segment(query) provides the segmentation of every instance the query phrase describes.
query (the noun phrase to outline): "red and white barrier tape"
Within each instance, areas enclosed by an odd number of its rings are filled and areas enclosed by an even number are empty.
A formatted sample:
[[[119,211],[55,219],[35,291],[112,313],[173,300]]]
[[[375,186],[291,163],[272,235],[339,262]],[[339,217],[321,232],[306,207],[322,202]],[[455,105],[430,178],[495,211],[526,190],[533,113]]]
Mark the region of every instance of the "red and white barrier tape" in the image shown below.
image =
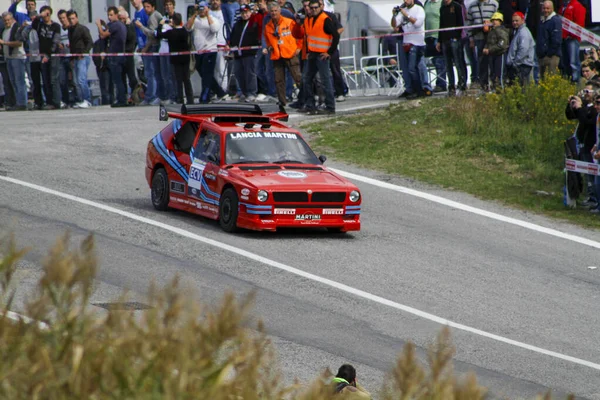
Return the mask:
[[[138,55],[143,56],[167,56],[190,55],[232,51],[233,52],[243,50],[256,50],[261,48],[261,46],[248,46],[250,47],[232,48],[222,47],[216,50],[193,51],[162,53],[142,53],[138,52],[130,53],[80,53],[52,54],[51,57],[113,57],[134,56]],[[387,34],[348,38],[340,39],[340,42],[345,41],[355,41],[373,39],[378,39],[388,37],[397,37],[406,35],[459,30],[470,30],[483,28],[485,24],[474,25],[459,27],[445,28],[428,30],[416,32]],[[599,36],[567,19],[563,18],[562,23],[563,27],[567,32],[571,33],[592,44],[600,47],[600,36]],[[39,54],[28,54],[25,56],[44,56]]]
[[[567,159],[565,163],[565,170],[569,171],[581,173],[589,175],[598,176],[600,175],[600,165],[593,163],[586,162],[572,159]]]

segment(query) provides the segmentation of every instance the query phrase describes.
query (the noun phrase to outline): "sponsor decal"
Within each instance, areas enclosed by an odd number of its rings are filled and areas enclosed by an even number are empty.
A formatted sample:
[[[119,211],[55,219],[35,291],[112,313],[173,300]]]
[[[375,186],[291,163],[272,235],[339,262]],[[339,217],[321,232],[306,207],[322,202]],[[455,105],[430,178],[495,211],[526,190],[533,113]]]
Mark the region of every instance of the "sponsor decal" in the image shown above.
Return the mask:
[[[244,188],[241,190],[241,194],[247,196],[250,194],[250,190],[248,188]]]
[[[241,199],[244,200],[249,200],[249,197],[247,196],[241,196]]]
[[[171,181],[170,186],[171,191],[175,193],[181,193],[181,194],[185,193],[185,183],[176,181]]]
[[[220,170],[218,174],[218,175],[222,176],[227,177],[229,176],[229,172],[225,170]]]
[[[276,209],[278,208],[274,209],[274,214],[277,215],[295,215],[296,211],[295,209]]]
[[[201,187],[202,175],[205,168],[205,165],[199,164],[194,163],[190,168],[188,184],[189,187],[192,188],[200,190]]]
[[[219,210],[216,207],[204,204],[202,204],[202,209],[208,211],[212,212],[216,212]]]
[[[272,220],[260,220],[264,223],[273,223],[276,221]]]
[[[295,220],[304,221],[314,221],[319,220],[321,219],[321,215],[313,214],[298,214],[300,215],[296,215]]]
[[[284,139],[288,139],[297,140],[297,135],[293,133],[266,132],[239,132],[237,133],[233,133],[229,136],[235,140],[241,139],[256,138],[269,138]]]
[[[285,171],[279,171],[278,174],[279,175],[283,177],[294,179],[299,179],[306,178],[307,174],[297,171],[289,171],[283,170]]]
[[[214,181],[216,180],[216,176],[212,173],[206,173],[204,176],[206,177],[204,178]]]
[[[342,215],[344,214],[344,210],[342,209],[323,209],[322,215]]]

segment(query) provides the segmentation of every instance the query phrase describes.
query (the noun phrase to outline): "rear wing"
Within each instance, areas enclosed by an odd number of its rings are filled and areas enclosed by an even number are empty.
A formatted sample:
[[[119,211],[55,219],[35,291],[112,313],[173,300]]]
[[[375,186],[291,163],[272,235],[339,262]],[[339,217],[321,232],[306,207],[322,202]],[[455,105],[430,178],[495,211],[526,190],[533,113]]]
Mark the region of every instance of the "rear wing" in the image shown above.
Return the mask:
[[[263,116],[282,121],[288,121],[289,117],[284,107],[278,104],[265,104],[261,105],[257,104],[214,103],[213,103],[211,104],[175,105],[160,105],[159,112],[159,120],[163,121],[167,121],[169,117],[176,117],[182,115],[204,115],[208,117],[219,115],[234,115]]]

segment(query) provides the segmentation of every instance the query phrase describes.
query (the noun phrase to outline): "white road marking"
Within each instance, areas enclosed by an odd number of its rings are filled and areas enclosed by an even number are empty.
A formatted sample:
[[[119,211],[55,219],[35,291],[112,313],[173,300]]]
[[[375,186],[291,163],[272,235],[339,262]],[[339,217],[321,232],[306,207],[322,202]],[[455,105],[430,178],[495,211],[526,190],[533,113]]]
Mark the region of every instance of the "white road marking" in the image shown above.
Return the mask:
[[[318,276],[239,248],[190,232],[183,229],[96,202],[27,182],[7,177],[0,176],[0,180],[22,186],[105,211],[142,223],[166,230],[181,236],[204,243],[272,267],[339,290],[364,299],[405,312],[442,325],[447,325],[456,329],[534,352],[594,369],[600,371],[600,364],[563,354],[514,340],[475,328],[448,320],[444,318],[387,299],[324,277]]]
[[[592,247],[600,249],[600,242],[548,228],[535,224],[470,206],[438,196],[397,185],[392,184],[352,173],[332,168],[328,168],[346,178],[376,186],[382,188],[417,197],[444,205],[450,207],[507,223],[519,226],[527,229],[546,234]]]

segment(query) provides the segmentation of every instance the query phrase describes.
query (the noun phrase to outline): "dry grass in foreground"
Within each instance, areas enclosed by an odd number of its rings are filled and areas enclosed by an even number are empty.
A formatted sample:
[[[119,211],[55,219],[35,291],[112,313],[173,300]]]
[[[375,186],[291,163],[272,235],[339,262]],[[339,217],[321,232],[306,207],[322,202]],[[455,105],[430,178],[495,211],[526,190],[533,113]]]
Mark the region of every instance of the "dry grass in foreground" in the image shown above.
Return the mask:
[[[97,265],[93,237],[88,237],[76,251],[68,248],[69,237],[65,235],[59,239],[43,264],[43,275],[38,284],[37,293],[27,301],[24,313],[35,320],[47,323],[48,327],[0,317],[0,399],[283,399],[316,400],[335,399],[330,382],[331,376],[327,371],[307,386],[298,385],[284,386],[277,365],[274,352],[261,323],[253,329],[246,328],[253,296],[239,300],[231,293],[225,294],[220,304],[214,307],[198,304],[182,293],[177,278],[163,288],[149,287],[148,301],[152,308],[137,316],[131,311],[112,311],[102,318],[89,307]],[[474,374],[459,381],[452,369],[453,347],[446,327],[428,353],[428,370],[416,358],[414,344],[407,343],[378,398],[389,399],[441,399],[476,400],[485,398],[486,390],[478,384]],[[12,279],[23,251],[18,249],[13,238],[9,238],[0,249],[0,309],[3,316],[11,308],[16,284]]]

